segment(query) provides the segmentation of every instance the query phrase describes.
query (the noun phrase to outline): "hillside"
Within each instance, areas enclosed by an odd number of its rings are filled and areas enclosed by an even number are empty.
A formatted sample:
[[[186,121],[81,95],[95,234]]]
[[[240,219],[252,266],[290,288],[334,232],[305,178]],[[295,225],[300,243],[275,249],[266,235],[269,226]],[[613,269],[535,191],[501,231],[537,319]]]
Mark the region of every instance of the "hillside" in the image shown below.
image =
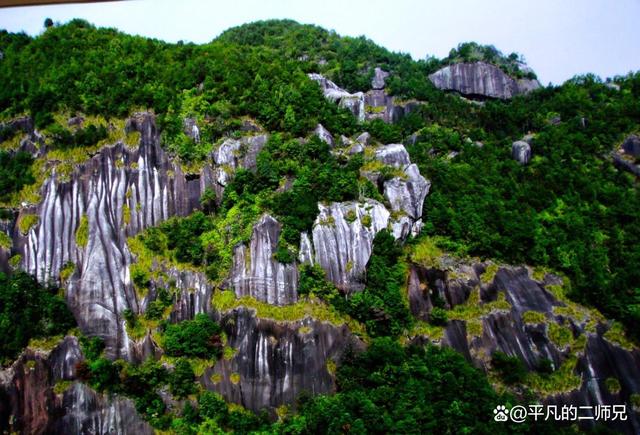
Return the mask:
[[[109,427],[120,433],[203,433],[264,431],[278,433],[389,433],[424,432],[571,433],[593,429],[594,421],[503,423],[493,421],[493,408],[503,404],[627,405],[628,420],[597,424],[632,434],[640,425],[640,269],[640,198],[638,187],[640,148],[640,72],[603,80],[592,75],[578,76],[558,87],[541,87],[521,56],[473,43],[460,44],[447,58],[419,60],[384,49],[364,37],[354,38],[287,20],[257,22],[230,29],[208,44],[168,43],[124,34],[76,20],[48,28],[38,37],[0,32],[0,281],[0,429],[28,433],[105,432]]]

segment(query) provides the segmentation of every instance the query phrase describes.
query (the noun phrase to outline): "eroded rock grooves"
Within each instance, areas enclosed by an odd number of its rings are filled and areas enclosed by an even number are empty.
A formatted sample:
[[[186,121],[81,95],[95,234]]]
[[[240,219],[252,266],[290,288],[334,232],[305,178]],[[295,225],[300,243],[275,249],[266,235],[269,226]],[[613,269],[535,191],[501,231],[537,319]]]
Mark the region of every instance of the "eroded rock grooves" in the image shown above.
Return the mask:
[[[439,89],[459,92],[464,95],[486,98],[509,99],[517,95],[524,94],[540,87],[539,81],[530,79],[515,79],[506,74],[498,66],[483,62],[475,62],[473,63],[456,63],[442,68],[429,76],[432,83]]]
[[[564,364],[575,365],[575,386],[555,386],[564,391],[542,394],[546,404],[586,406],[627,404],[628,421],[610,422],[609,427],[624,433],[638,433],[640,421],[631,401],[631,395],[640,393],[640,350],[628,349],[606,339],[607,324],[594,319],[585,310],[569,316],[570,310],[562,310],[568,303],[558,298],[549,290],[550,286],[559,286],[563,282],[551,273],[534,280],[529,269],[522,267],[502,266],[487,276],[488,267],[487,263],[455,262],[448,260],[445,267],[411,267],[408,289],[408,296],[412,312],[416,317],[427,320],[434,305],[433,299],[436,294],[449,309],[468,304],[480,306],[502,299],[507,303],[484,310],[479,318],[451,320],[444,329],[444,335],[438,341],[457,350],[476,366],[486,371],[490,368],[490,355],[497,350],[519,358],[529,370],[536,370],[543,360],[550,360],[556,370]],[[571,335],[573,344],[558,343],[550,331],[551,327],[565,328]],[[620,392],[609,392],[605,382],[611,378],[617,379],[621,387]],[[480,321],[480,329],[470,328],[470,322]],[[586,427],[594,426],[593,420],[585,420],[581,423]],[[419,342],[426,338],[415,338]]]

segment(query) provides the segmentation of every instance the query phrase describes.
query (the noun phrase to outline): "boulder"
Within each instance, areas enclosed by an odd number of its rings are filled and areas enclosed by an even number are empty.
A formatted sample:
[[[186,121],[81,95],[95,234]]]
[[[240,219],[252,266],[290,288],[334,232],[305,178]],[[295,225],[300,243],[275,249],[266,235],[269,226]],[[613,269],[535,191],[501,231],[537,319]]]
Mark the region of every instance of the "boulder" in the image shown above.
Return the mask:
[[[636,158],[640,157],[640,136],[633,134],[627,137],[624,141],[622,145],[622,151],[626,154],[632,156]]]
[[[473,63],[456,63],[442,68],[428,76],[432,83],[439,89],[450,91],[455,91],[467,96],[503,99],[509,99],[517,95],[527,93],[540,87],[538,80],[521,79],[516,80],[509,76],[496,66],[483,62],[475,62]]]
[[[298,272],[295,264],[283,264],[274,259],[277,248],[281,230],[281,226],[278,221],[269,215],[265,213],[254,227],[250,243],[248,247],[243,244],[238,245],[234,249],[233,267],[229,279],[237,297],[250,296],[258,300],[277,305],[291,304],[297,301]]]
[[[329,131],[320,124],[317,124],[316,129],[315,128],[314,133],[318,138],[332,147],[334,146],[334,141],[333,137]]]
[[[526,165],[530,161],[531,157],[531,147],[529,143],[522,140],[519,140],[512,143],[512,156],[519,164]]]
[[[379,90],[384,89],[385,85],[385,81],[389,74],[388,72],[384,71],[381,68],[377,67],[374,70],[374,75],[372,79],[371,86],[371,88],[375,90]]]

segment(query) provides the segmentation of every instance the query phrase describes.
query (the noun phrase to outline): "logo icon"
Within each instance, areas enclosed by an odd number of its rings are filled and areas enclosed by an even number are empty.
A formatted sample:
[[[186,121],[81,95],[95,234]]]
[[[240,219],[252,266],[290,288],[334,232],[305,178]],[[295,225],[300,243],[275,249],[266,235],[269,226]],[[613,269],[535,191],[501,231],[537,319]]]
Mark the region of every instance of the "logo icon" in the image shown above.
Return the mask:
[[[494,420],[497,422],[503,422],[508,421],[508,411],[504,405],[499,405],[493,410],[494,416]]]

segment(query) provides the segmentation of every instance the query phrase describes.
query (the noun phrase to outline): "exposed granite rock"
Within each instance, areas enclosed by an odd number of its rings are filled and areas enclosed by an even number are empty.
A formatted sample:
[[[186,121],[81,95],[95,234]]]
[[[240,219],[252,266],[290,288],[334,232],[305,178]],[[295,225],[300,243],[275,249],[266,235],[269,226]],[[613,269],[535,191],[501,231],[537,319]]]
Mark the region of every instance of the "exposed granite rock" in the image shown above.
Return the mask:
[[[371,135],[367,132],[363,132],[363,133],[359,135],[356,139],[356,143],[357,142],[365,146],[368,146],[370,143],[371,139]]]
[[[377,66],[374,70],[374,75],[372,79],[371,86],[371,88],[375,90],[379,90],[384,89],[385,85],[385,81],[386,79],[389,75],[389,73],[385,71],[378,67]]]
[[[183,122],[183,130],[186,135],[192,139],[197,143],[200,143],[200,130],[198,126],[195,118],[185,118]]]
[[[636,158],[640,157],[640,137],[633,134],[628,136],[625,140],[622,145],[622,151],[626,154]]]
[[[326,143],[330,146],[333,147],[334,145],[334,141],[333,137],[329,131],[323,126],[319,123],[314,131],[314,134],[322,141]]]
[[[383,205],[376,201],[368,199],[364,202],[355,202],[333,203],[329,206],[319,205],[320,212],[314,224],[312,235],[315,254],[315,261],[326,271],[328,279],[345,291],[362,289],[362,276],[371,253],[373,240],[376,233],[383,229],[387,228],[390,214]]]
[[[125,238],[175,215],[186,215],[199,207],[199,197],[211,179],[206,177],[186,177],[178,166],[173,166],[160,148],[153,115],[140,113],[127,120],[127,128],[141,132],[141,143],[138,149],[130,150],[121,143],[104,149],[96,156],[76,168],[69,181],[60,182],[55,174],[44,183],[41,194],[43,201],[34,209],[23,209],[20,214],[35,212],[40,221],[23,236],[15,228],[13,232],[16,250],[22,257],[22,267],[43,282],[57,279],[63,265],[70,261],[76,265],[75,271],[67,284],[67,300],[84,334],[103,337],[107,346],[107,355],[113,357],[132,358],[132,350],[124,326],[122,313],[126,308],[139,313],[139,304],[131,283],[128,267],[132,260]]]
[[[391,224],[394,236],[398,239],[404,239],[410,234],[417,235],[423,226],[421,220],[424,201],[430,189],[430,182],[423,177],[415,164],[411,164],[408,153],[402,144],[391,144],[377,148],[374,157],[386,165],[392,166],[403,171],[403,175],[394,177],[384,182],[383,187],[383,195],[388,202],[395,217],[391,220]]]
[[[640,178],[640,164],[636,164],[624,156],[619,154],[613,151],[611,154],[613,160],[614,166],[620,169],[628,172]]]
[[[519,140],[512,143],[512,156],[514,160],[523,165],[528,164],[531,158],[531,147],[529,143],[523,140]]]
[[[484,370],[490,369],[490,355],[498,350],[520,359],[529,370],[535,370],[543,360],[549,360],[556,371],[562,364],[572,364],[572,355],[578,355],[574,373],[578,387],[546,396],[544,403],[593,406],[627,403],[628,422],[611,422],[609,427],[624,433],[637,433],[640,422],[637,412],[631,412],[630,395],[640,393],[640,351],[636,348],[626,349],[609,341],[604,334],[608,328],[602,317],[575,305],[567,310],[566,303],[550,290],[550,285],[561,285],[562,281],[556,276],[548,274],[538,280],[534,279],[530,270],[524,267],[493,266],[491,271],[486,263],[476,263],[443,257],[438,267],[425,268],[413,266],[409,276],[408,295],[411,312],[419,319],[428,320],[436,294],[444,301],[445,308],[450,309],[465,304],[471,304],[475,307],[494,307],[486,310],[474,308],[482,314],[469,320],[456,318],[456,310],[450,311],[451,318],[438,341],[457,350],[471,362]],[[556,343],[550,331],[551,326],[570,332],[573,344]],[[604,382],[609,378],[616,378],[622,387],[619,393],[608,393]],[[503,299],[502,303],[495,305],[495,301]],[[580,422],[588,426],[594,422]],[[477,326],[470,328],[470,322]],[[584,348],[579,343],[583,340]]]
[[[227,139],[214,150],[211,156],[214,162],[218,167],[214,168],[213,172],[217,183],[220,187],[224,187],[230,180],[234,171],[240,168],[255,170],[257,157],[259,153],[265,145],[268,139],[268,135],[264,134],[250,136],[244,136],[239,139]],[[219,197],[222,197],[222,190],[216,191]]]
[[[351,111],[357,119],[361,122],[365,120],[364,94],[360,92],[352,94],[339,87],[335,83],[321,75],[314,73],[307,74],[310,79],[316,81],[320,86],[325,97],[331,101],[336,103],[341,107],[343,107]]]
[[[234,259],[232,271],[229,279],[238,297],[251,296],[262,301],[277,305],[291,304],[297,301],[298,272],[295,264],[281,264],[273,258],[276,251],[281,230],[281,225],[272,217],[265,214],[254,227],[249,248],[242,244],[234,247]]]
[[[302,392],[317,394],[329,393],[335,390],[333,373],[326,363],[329,361],[337,362],[348,348],[362,349],[362,343],[351,334],[346,326],[337,326],[308,318],[293,322],[277,322],[267,319],[256,318],[251,310],[242,307],[233,310],[222,317],[221,323],[228,338],[228,344],[238,351],[231,360],[222,360],[213,368],[207,370],[201,380],[207,388],[221,393],[227,400],[241,404],[247,408],[256,411],[267,408],[274,414],[275,408],[283,404],[292,404]]]
[[[508,99],[520,94],[524,94],[540,87],[539,81],[535,80],[524,79],[516,80],[509,76],[496,66],[483,62],[457,63],[442,68],[428,77],[436,87],[443,90],[455,91],[464,95],[504,99]]]
[[[0,430],[6,431],[39,434],[43,433],[62,434],[100,434],[111,433],[134,434],[152,434],[153,430],[137,413],[131,400],[118,397],[108,397],[97,393],[82,383],[76,382],[72,384],[63,392],[56,394],[53,387],[61,381],[70,382],[76,379],[76,366],[83,358],[76,337],[65,337],[51,352],[27,349],[11,367],[0,373]]]
[[[396,122],[405,115],[413,110],[418,106],[417,102],[398,103],[394,97],[388,95],[384,90],[384,80],[382,80],[382,87],[372,89],[365,93],[359,92],[352,94],[339,87],[332,81],[319,74],[312,73],[307,76],[319,84],[326,98],[351,111],[360,123],[366,120],[381,119],[386,122]],[[380,84],[376,81],[376,86]]]

